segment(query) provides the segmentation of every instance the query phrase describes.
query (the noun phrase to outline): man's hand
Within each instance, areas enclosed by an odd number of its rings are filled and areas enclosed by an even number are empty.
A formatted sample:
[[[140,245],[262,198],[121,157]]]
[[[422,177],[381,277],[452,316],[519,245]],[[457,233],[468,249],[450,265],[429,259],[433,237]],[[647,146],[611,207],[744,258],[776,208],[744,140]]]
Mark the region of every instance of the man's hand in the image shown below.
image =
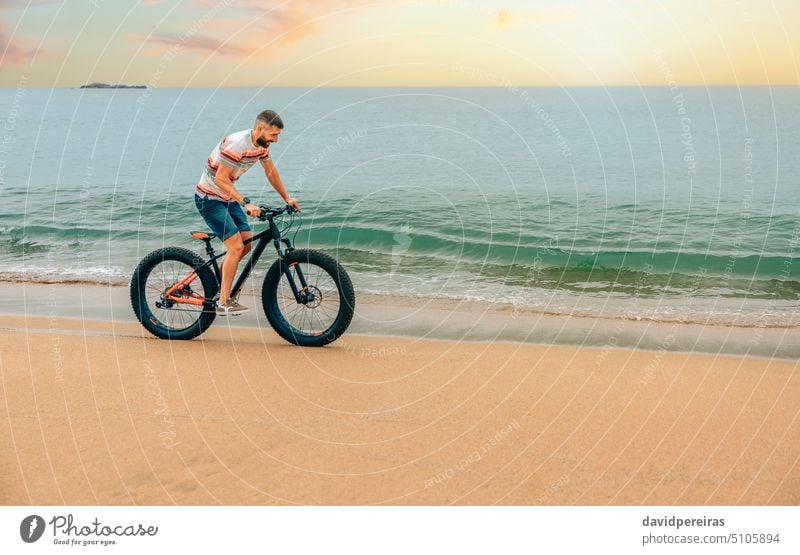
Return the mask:
[[[246,205],[245,206],[244,208],[248,216],[252,217],[256,217],[261,215],[261,209],[256,205],[251,203]]]
[[[301,210],[298,202],[297,199],[293,198],[294,197],[290,197],[286,199],[286,203],[290,205],[294,208],[299,212]]]

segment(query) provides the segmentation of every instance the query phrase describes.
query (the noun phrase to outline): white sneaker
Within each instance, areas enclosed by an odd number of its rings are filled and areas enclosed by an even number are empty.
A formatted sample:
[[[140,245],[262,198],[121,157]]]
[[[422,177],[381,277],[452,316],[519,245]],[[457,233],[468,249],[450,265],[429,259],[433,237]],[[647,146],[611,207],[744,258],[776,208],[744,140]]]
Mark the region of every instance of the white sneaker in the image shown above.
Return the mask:
[[[249,310],[248,308],[240,304],[234,299],[229,299],[224,303],[218,304],[216,308],[216,314],[220,316],[239,315]]]

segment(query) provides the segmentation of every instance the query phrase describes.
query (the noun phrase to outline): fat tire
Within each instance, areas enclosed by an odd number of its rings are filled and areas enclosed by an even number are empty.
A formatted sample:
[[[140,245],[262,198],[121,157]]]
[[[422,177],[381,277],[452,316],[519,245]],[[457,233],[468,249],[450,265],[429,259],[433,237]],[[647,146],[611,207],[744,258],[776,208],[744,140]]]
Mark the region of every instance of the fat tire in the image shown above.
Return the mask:
[[[147,280],[152,270],[157,264],[166,260],[174,260],[187,264],[196,270],[207,298],[213,298],[218,289],[218,283],[211,269],[207,267],[200,269],[205,261],[193,251],[184,248],[174,247],[165,247],[152,252],[141,261],[134,272],[131,281],[130,292],[132,307],[137,318],[146,330],[155,336],[162,339],[189,340],[201,335],[214,321],[216,314],[213,310],[207,310],[201,313],[198,319],[189,327],[179,330],[175,330],[160,323],[150,310],[146,303],[145,290]]]
[[[331,256],[321,251],[312,249],[300,249],[291,251],[285,255],[285,263],[289,264],[293,262],[316,265],[326,271],[334,281],[339,293],[339,313],[330,328],[320,335],[309,335],[296,333],[283,316],[279,308],[277,298],[277,288],[283,275],[281,260],[277,260],[270,268],[265,277],[262,289],[262,303],[267,319],[275,331],[284,339],[293,344],[303,346],[319,347],[329,344],[344,334],[351,322],[354,314],[355,304],[355,294],[351,280],[344,268]]]

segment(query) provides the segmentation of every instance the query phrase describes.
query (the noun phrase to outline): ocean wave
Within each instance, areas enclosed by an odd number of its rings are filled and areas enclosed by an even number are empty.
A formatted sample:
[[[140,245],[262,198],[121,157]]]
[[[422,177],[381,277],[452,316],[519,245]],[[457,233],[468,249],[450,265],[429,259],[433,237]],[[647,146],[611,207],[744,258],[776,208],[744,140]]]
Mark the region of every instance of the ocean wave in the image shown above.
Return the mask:
[[[34,255],[47,252],[50,249],[50,245],[26,239],[17,235],[12,234],[8,237],[0,240],[0,254],[7,254],[17,256]]]
[[[386,256],[416,256],[440,258],[449,262],[515,264],[548,268],[610,268],[723,276],[777,277],[783,279],[800,279],[800,258],[776,252],[704,252],[696,249],[631,247],[607,245],[601,248],[570,248],[563,245],[554,245],[548,237],[519,237],[515,242],[507,237],[498,240],[493,236],[486,235],[482,237],[456,236],[434,231],[397,228],[389,225],[361,224],[315,225],[313,230],[302,230],[298,235],[298,242],[322,247],[345,249]]]
[[[575,317],[587,317],[642,321],[747,327],[795,328],[800,326],[800,296],[790,299],[774,297],[738,296],[730,292],[706,290],[693,296],[678,288],[652,295],[620,291],[612,282],[590,282],[574,287],[547,288],[536,285],[523,287],[508,283],[493,283],[487,280],[476,280],[462,274],[447,276],[426,276],[358,270],[348,267],[358,295],[367,298],[374,296],[416,306],[447,308],[448,303],[475,303],[514,313],[542,314]],[[59,284],[79,284],[128,287],[131,274],[118,268],[104,267],[62,268],[64,269],[30,268],[0,272],[0,281],[10,283]],[[250,277],[257,288],[263,278],[263,270]]]

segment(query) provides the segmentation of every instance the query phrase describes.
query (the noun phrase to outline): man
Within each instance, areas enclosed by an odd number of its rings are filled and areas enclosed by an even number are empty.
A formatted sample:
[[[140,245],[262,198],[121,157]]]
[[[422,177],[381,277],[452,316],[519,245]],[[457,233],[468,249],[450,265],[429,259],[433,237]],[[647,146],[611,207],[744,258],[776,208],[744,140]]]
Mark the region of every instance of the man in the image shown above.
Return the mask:
[[[230,296],[234,277],[240,261],[251,250],[251,244],[244,245],[245,241],[253,236],[245,214],[256,218],[261,210],[235,188],[234,182],[259,160],[269,182],[287,204],[291,204],[295,209],[300,210],[298,202],[287,193],[276,168],[269,154],[270,145],[277,141],[284,124],[276,112],[267,109],[257,116],[253,128],[237,132],[224,137],[209,155],[205,169],[195,189],[195,205],[213,233],[222,239],[227,250],[221,269],[221,285],[216,311],[218,315],[224,316],[240,314],[248,309]]]

